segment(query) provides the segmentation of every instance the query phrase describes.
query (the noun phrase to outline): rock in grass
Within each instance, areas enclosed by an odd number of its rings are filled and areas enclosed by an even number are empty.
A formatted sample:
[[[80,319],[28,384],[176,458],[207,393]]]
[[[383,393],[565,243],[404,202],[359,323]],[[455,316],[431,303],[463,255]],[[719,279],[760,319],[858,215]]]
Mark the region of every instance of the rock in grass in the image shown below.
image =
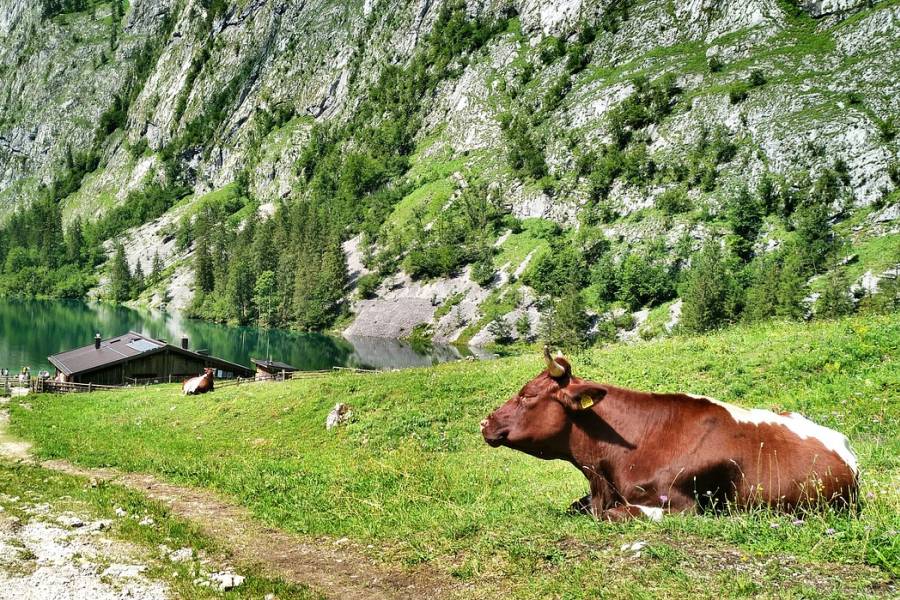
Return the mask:
[[[641,554],[641,550],[647,546],[647,541],[636,541],[629,544],[623,544],[620,549],[624,553],[630,553],[632,558],[640,558]]]
[[[337,403],[326,419],[326,429],[330,430],[337,426],[346,423],[352,415],[352,411],[348,405],[343,403]]]
[[[215,583],[220,591],[227,591],[233,589],[242,585],[245,579],[243,576],[228,572],[218,572],[210,575],[210,579]]]
[[[186,562],[192,559],[193,555],[192,549],[188,547],[184,547],[179,549],[168,554],[168,557],[171,562],[178,563]]]
[[[87,529],[89,531],[101,531],[108,530],[112,524],[112,520],[98,520],[88,524]]]

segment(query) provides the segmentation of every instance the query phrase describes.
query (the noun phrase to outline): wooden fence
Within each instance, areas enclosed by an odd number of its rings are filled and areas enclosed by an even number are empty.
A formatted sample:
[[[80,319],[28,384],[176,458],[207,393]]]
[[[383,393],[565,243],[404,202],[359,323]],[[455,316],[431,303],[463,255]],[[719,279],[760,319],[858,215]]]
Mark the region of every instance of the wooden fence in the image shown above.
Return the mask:
[[[123,389],[119,386],[114,386],[85,383],[61,382],[53,379],[29,378],[23,381],[17,376],[10,376],[6,377],[0,377],[0,391],[10,394],[13,388],[18,388],[27,389],[31,392],[36,393],[87,393],[95,391],[104,391],[108,390]]]
[[[0,376],[0,395],[10,395],[12,388],[24,388],[34,393],[88,393],[96,391],[121,390],[137,386],[144,386],[167,383],[179,383],[171,377],[147,379],[128,379],[125,386],[115,386],[86,383],[61,382],[53,379],[29,378],[23,381],[17,376]],[[277,373],[274,378],[267,379],[239,378],[228,380],[220,380],[215,382],[215,389],[239,385],[291,381],[320,378],[339,372],[348,372],[356,374],[366,374],[377,373],[381,371],[343,367],[335,367],[329,370],[285,372]]]

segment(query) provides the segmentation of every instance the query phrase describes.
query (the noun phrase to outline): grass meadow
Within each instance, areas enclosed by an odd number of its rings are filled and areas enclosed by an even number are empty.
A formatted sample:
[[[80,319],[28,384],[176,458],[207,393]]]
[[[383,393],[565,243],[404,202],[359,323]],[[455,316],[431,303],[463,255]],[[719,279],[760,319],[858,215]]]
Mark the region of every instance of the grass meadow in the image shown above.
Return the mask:
[[[778,322],[737,327],[704,337],[683,337],[591,350],[572,357],[576,375],[638,389],[693,392],[744,406],[796,411],[848,435],[861,461],[863,504],[858,514],[781,515],[762,510],[728,515],[670,516],[660,522],[603,523],[565,512],[569,503],[587,492],[586,480],[568,465],[542,461],[505,449],[490,449],[481,440],[477,423],[543,367],[538,353],[486,362],[445,364],[437,367],[371,375],[343,374],[282,384],[252,384],[229,387],[201,397],[183,397],[176,385],[86,395],[29,397],[11,404],[14,434],[33,441],[40,457],[68,459],[83,466],[106,466],[157,474],[174,482],[219,490],[271,525],[317,539],[343,538],[379,561],[403,565],[426,564],[459,580],[467,597],[568,598],[684,598],[766,596],[795,598],[888,596],[896,593],[900,562],[900,315],[896,315],[804,324]],[[324,418],[337,401],[351,405],[354,419],[346,426],[326,432]],[[638,541],[647,543],[638,556],[621,546]]]

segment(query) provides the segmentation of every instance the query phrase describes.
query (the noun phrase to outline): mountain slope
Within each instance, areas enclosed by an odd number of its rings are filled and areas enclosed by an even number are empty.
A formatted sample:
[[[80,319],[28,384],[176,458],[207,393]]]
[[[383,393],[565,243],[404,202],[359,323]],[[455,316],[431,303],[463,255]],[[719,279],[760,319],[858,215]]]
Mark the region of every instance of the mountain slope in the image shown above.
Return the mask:
[[[860,250],[858,264],[875,277],[897,263],[897,151],[899,3],[694,0],[686,4],[660,0],[521,2],[364,2],[188,1],[115,3],[81,2],[81,11],[50,15],[28,2],[0,2],[0,62],[5,76],[0,78],[0,208],[30,203],[42,184],[73,180],[58,193],[65,224],[139,204],[136,196],[155,185],[167,190],[151,210],[133,211],[99,233],[123,239],[128,262],[148,270],[156,254],[165,270],[143,294],[142,302],[190,305],[198,244],[211,247],[214,280],[194,311],[205,317],[238,320],[256,318],[262,306],[235,290],[254,287],[261,271],[272,270],[276,283],[268,296],[291,308],[270,316],[273,322],[320,326],[334,318],[331,310],[322,320],[299,302],[332,282],[294,281],[298,263],[324,260],[321,249],[343,240],[351,287],[322,303],[354,298],[353,283],[362,276],[367,299],[354,301],[350,334],[409,335],[416,327],[437,339],[486,341],[496,335],[484,326],[500,317],[512,337],[537,329],[539,296],[561,294],[553,282],[578,269],[593,272],[581,282],[588,307],[602,313],[611,301],[641,317],[677,295],[674,283],[706,240],[726,235],[744,237],[745,258],[777,249],[794,238],[796,198],[817,198],[851,246],[883,245],[877,256]],[[301,243],[297,223],[312,217],[285,217],[283,240],[291,250],[311,247],[289,260],[254,254],[252,274],[228,272],[256,234],[239,235],[237,226],[251,214],[272,215],[283,201],[325,213],[315,228],[335,232]],[[612,262],[619,283],[629,256],[665,271],[659,290],[598,292],[598,263]],[[743,187],[767,207],[758,224],[737,235],[728,208]],[[577,258],[560,267],[541,258],[571,248]],[[842,251],[834,250],[806,274],[824,273]],[[220,239],[202,240],[202,230],[228,228]],[[145,220],[151,223],[120,236],[123,228]]]

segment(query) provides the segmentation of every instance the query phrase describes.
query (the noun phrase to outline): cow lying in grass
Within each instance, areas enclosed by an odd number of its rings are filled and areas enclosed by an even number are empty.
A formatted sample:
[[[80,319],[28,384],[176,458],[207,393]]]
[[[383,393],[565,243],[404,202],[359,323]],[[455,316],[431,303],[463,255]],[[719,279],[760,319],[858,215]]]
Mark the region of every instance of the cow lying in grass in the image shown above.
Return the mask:
[[[546,369],[481,423],[482,436],[491,447],[505,446],[539,458],[569,461],[586,476],[591,494],[572,506],[613,522],[644,515],[658,521],[665,512],[762,506],[783,510],[827,504],[843,508],[856,500],[858,474],[856,460],[845,435],[815,424],[797,413],[780,414],[758,409],[749,410],[707,398],[683,394],[645,393],[575,378],[568,361],[561,357],[553,359],[545,348]]]
[[[214,370],[207,367],[202,375],[188,379],[183,382],[182,389],[185,395],[203,394],[214,390]]]

